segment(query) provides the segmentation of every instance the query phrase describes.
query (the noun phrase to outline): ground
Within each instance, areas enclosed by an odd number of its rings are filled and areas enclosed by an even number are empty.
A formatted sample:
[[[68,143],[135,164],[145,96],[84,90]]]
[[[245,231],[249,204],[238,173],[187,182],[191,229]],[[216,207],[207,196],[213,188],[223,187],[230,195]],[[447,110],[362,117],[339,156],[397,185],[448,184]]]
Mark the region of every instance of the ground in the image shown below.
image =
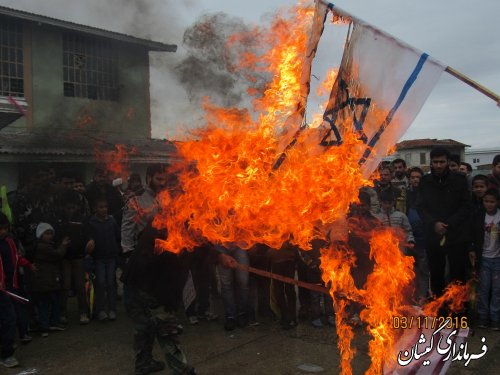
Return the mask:
[[[249,327],[229,332],[223,330],[222,321],[210,322],[203,322],[195,326],[191,326],[185,321],[185,331],[181,337],[181,342],[190,361],[201,375],[222,375],[231,374],[246,375],[254,374],[291,375],[308,373],[297,367],[304,364],[313,364],[323,369],[322,374],[339,374],[339,355],[337,350],[335,329],[330,327],[317,329],[304,322],[292,330],[283,330],[275,323],[267,321],[256,327]],[[34,340],[26,345],[20,345],[16,355],[22,365],[14,369],[0,370],[0,374],[15,375],[26,369],[35,368],[43,375],[133,374],[133,354],[131,350],[133,327],[121,308],[116,322],[103,322],[93,321],[87,326],[77,325],[76,310],[70,318],[70,326],[66,331],[54,333],[47,338],[41,338],[34,333]],[[497,374],[500,367],[500,333],[489,330],[477,330],[469,340],[469,353],[480,353],[480,339],[484,336],[487,340],[488,351],[484,357],[471,363],[465,368],[463,362],[454,362],[448,373],[452,375]],[[367,353],[369,336],[360,328],[356,332],[357,353],[353,363],[353,374],[363,374],[369,365],[370,359]],[[161,353],[157,347],[155,351],[156,358],[160,359]],[[69,301],[74,308],[74,298]],[[164,369],[163,374],[170,373]]]

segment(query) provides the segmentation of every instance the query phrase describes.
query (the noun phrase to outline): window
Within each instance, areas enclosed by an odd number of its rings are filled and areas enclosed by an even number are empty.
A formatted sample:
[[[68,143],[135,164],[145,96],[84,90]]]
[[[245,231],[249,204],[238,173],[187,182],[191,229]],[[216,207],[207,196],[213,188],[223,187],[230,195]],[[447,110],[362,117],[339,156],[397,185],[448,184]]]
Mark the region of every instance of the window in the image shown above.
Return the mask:
[[[480,159],[478,158],[473,158],[473,163],[479,163],[480,161]]]
[[[24,77],[23,54],[23,40],[22,25],[19,21],[8,17],[0,16],[0,96],[24,97]]]
[[[426,163],[426,153],[424,152],[422,153],[420,153],[420,165],[425,165]]]
[[[63,69],[64,95],[70,97],[79,97],[97,100],[118,100],[117,77],[117,68],[118,62],[116,50],[112,44],[106,40],[82,35],[75,33],[67,33],[63,35]]]

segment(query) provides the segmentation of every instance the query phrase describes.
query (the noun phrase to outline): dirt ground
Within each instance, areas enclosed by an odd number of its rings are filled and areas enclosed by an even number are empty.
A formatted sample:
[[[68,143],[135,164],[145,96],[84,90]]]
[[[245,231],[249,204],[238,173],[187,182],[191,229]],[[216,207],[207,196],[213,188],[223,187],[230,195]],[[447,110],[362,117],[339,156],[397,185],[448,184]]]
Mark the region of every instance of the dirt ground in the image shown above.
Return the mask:
[[[339,374],[339,359],[334,328],[326,327],[319,329],[311,327],[307,322],[300,324],[296,329],[284,331],[274,322],[266,321],[259,326],[236,330],[229,333],[224,331],[221,320],[213,322],[202,322],[198,325],[192,326],[185,322],[185,331],[181,337],[181,342],[190,362],[195,366],[200,375],[253,374],[291,375],[308,373],[299,368],[300,365],[316,365],[308,369],[310,373],[314,368],[324,374]],[[93,321],[87,326],[78,326],[74,298],[71,298],[70,326],[66,331],[50,334],[48,338],[42,338],[33,332],[34,341],[26,345],[19,345],[16,356],[22,365],[14,369],[0,368],[0,374],[15,375],[26,369],[35,368],[43,375],[133,374],[132,327],[122,308],[118,311],[118,319],[114,322],[103,322]],[[470,352],[478,354],[481,337],[486,337],[488,348],[486,356],[479,360],[471,362],[467,368],[462,363],[455,362],[447,373],[452,375],[497,374],[500,367],[500,333],[487,330],[479,330],[469,340]],[[356,331],[355,345],[358,351],[352,365],[354,374],[363,374],[369,366],[370,360],[367,354],[369,336],[360,329]],[[159,348],[155,348],[156,359],[161,359]],[[220,312],[221,308],[219,300],[216,310]],[[170,373],[164,369],[163,374]]]

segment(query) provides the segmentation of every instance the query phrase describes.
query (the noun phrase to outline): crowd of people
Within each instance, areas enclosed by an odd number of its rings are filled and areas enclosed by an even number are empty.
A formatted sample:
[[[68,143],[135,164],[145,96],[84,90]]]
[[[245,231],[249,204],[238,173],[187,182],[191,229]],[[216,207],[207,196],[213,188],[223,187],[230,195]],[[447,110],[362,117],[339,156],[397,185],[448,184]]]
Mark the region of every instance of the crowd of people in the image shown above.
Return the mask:
[[[52,332],[65,330],[69,323],[68,297],[76,297],[78,308],[78,324],[87,325],[93,320],[110,321],[117,319],[117,300],[122,297],[128,316],[134,324],[135,373],[139,375],[162,370],[165,364],[152,358],[153,345],[156,339],[164,351],[167,364],[175,374],[196,374],[176,341],[182,331],[178,311],[183,308],[188,323],[195,325],[201,320],[215,321],[219,318],[210,304],[211,296],[221,296],[224,308],[223,328],[227,331],[259,324],[259,319],[276,319],[283,329],[293,329],[302,320],[318,328],[335,325],[334,308],[330,295],[293,286],[285,282],[249,274],[248,270],[237,265],[247,265],[311,284],[322,284],[320,265],[320,250],[329,244],[324,240],[313,240],[310,251],[304,251],[287,242],[278,250],[259,245],[245,251],[238,247],[207,244],[180,255],[155,252],[155,239],[167,236],[150,224],[160,209],[157,199],[159,193],[168,188],[173,197],[181,192],[175,177],[167,172],[164,165],[148,166],[144,182],[139,174],[130,175],[126,189],[113,183],[111,173],[104,168],[97,168],[91,183],[87,185],[70,171],[64,171],[58,176],[41,167],[22,188],[9,194],[9,211],[0,214],[0,328],[1,362],[6,368],[18,365],[14,353],[17,341],[29,343],[34,332],[46,339]],[[367,233],[380,227],[396,227],[402,233],[401,252],[414,258],[415,280],[410,298],[412,303],[422,305],[431,297],[441,295],[449,283],[456,281],[465,282],[474,274],[478,276],[478,327],[500,330],[500,195],[500,155],[495,156],[491,174],[471,176],[472,168],[442,147],[431,151],[430,173],[425,174],[419,167],[408,168],[403,159],[381,164],[374,186],[364,186],[348,214],[347,246],[354,251],[357,261],[352,273],[356,287],[363,288],[373,268]],[[351,324],[360,324],[359,313],[362,307],[353,304],[350,314]],[[117,293],[118,275],[123,285],[123,296]],[[88,298],[91,287],[95,292],[95,299]]]

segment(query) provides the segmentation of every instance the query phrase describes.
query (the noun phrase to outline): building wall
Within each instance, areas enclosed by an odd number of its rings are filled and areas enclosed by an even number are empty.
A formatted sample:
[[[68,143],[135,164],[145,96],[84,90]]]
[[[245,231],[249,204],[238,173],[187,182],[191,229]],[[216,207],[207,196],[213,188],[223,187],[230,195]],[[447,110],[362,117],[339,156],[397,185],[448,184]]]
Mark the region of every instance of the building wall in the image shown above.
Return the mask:
[[[420,147],[422,148],[417,148],[398,150],[395,155],[400,158],[406,161],[408,167],[418,166],[419,167],[428,167],[430,164],[430,155],[431,147]],[[447,147],[452,154],[457,154],[461,155],[461,160],[465,160],[464,147],[459,147],[453,148]],[[422,160],[421,158],[421,154],[425,154]]]
[[[117,102],[64,96],[63,87],[63,54],[62,37],[64,30],[46,25],[37,25],[25,22],[24,28],[25,36],[24,40],[25,60],[25,88],[32,124],[29,116],[20,119],[7,127],[8,131],[33,131],[37,133],[49,133],[53,131],[74,131],[83,130],[89,132],[98,139],[114,138],[150,138],[151,131],[150,118],[149,74],[149,60],[148,51],[143,47],[116,41],[118,52],[118,72],[119,98]]]
[[[488,165],[492,163],[494,156],[500,154],[500,149],[491,149],[483,150],[479,149],[473,150],[475,149],[471,149],[466,152],[465,157],[465,162],[471,164],[474,169],[481,165]]]
[[[19,174],[19,169],[17,163],[0,163],[0,185],[7,185],[7,192],[11,191],[16,190],[18,186]]]

